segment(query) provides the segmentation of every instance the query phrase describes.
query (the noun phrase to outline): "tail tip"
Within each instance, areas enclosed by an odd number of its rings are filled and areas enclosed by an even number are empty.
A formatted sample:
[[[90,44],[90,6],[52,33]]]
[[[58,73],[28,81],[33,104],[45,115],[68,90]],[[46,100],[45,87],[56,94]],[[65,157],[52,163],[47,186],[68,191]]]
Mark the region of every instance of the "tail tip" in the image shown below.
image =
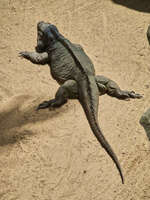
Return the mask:
[[[122,184],[124,184],[124,179],[123,175],[121,176]]]

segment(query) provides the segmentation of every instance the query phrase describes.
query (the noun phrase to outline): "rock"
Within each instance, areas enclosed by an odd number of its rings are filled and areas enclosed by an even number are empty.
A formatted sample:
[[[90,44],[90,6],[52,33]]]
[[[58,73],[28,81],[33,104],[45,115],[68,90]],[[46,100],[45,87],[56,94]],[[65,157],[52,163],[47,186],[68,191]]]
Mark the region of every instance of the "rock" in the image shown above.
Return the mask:
[[[142,125],[146,132],[148,138],[150,141],[150,107],[141,117],[140,121],[139,121],[141,125]]]
[[[150,45],[150,25],[148,26],[147,34],[147,38],[148,40]]]

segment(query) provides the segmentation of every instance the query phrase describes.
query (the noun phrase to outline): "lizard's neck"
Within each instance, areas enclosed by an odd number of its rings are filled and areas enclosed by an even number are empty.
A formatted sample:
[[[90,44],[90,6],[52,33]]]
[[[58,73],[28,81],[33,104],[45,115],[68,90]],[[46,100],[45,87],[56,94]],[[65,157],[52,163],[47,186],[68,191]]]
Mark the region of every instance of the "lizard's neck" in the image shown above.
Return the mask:
[[[57,43],[60,42],[56,40],[54,41],[46,48],[46,52],[50,53],[55,50],[57,49]]]

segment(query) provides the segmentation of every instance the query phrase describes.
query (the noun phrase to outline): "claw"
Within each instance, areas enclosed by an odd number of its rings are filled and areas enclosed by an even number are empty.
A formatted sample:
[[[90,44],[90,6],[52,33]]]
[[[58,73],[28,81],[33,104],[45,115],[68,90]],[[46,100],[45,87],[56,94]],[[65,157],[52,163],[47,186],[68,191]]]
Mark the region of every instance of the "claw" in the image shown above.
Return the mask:
[[[138,98],[139,99],[143,97],[142,95],[138,94],[133,91],[130,92],[130,97],[133,98]]]
[[[26,51],[22,52],[19,52],[19,57],[23,58],[27,58],[28,54],[28,52]]]
[[[39,105],[36,110],[37,111],[41,109],[44,109],[52,107],[52,106],[54,102],[53,98],[52,100],[48,101],[45,101],[40,104]]]
[[[37,111],[41,109],[45,109],[49,107],[50,105],[49,106],[49,101],[44,101],[43,103],[39,104],[39,105],[36,110],[37,110]]]
[[[139,99],[143,98],[143,96],[139,94],[136,94],[139,96],[135,97]]]

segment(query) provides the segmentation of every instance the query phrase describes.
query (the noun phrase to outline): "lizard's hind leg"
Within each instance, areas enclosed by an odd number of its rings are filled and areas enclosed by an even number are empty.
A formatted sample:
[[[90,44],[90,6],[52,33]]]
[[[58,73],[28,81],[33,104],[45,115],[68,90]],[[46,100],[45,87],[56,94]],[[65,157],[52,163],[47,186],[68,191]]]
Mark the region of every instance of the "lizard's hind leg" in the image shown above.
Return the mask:
[[[118,87],[117,83],[110,79],[106,77],[102,76],[99,76],[99,75],[95,77],[96,82],[99,89],[99,91],[100,95],[107,94],[110,96],[115,97],[121,100],[127,100],[131,98],[141,98],[143,97],[139,94],[137,94],[133,91],[129,91],[121,90],[119,86]]]
[[[56,108],[60,107],[66,103],[67,103],[68,98],[69,99],[77,99],[78,97],[78,92],[77,85],[76,81],[72,80],[69,80],[64,83],[64,84],[60,86],[56,93],[55,98],[48,101],[45,101],[38,105],[37,110],[42,109],[51,108],[49,107]]]

